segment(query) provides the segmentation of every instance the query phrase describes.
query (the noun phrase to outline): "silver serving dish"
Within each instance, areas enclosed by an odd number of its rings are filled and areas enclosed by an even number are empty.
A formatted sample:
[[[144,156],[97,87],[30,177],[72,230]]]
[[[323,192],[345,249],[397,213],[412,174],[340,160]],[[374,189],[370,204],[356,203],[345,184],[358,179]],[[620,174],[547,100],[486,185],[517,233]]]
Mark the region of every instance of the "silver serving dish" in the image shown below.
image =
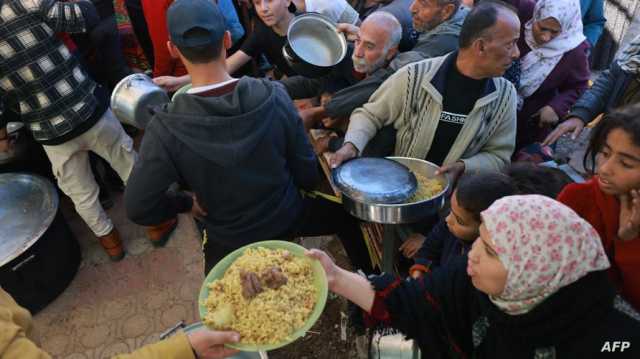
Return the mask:
[[[268,356],[266,352],[240,352],[235,355],[227,358],[232,359],[268,359]],[[187,334],[200,330],[206,329],[202,322],[196,322],[196,323],[187,326],[182,330]]]
[[[116,86],[111,97],[111,108],[116,117],[123,123],[128,124],[141,129],[144,129],[153,116],[150,109],[170,102],[168,94],[161,88],[154,83],[150,77],[139,73],[130,75],[121,80]]]
[[[362,157],[347,162],[332,172],[333,181],[342,193],[359,202],[382,204],[394,204],[403,203],[414,194],[417,188],[417,181],[415,176],[408,167],[399,162],[384,158]]]
[[[6,173],[0,175],[0,234],[0,266],[4,265],[17,257],[28,249],[41,237],[51,224],[58,210],[59,198],[56,190],[52,183],[42,177],[26,174]]]
[[[305,13],[294,18],[289,25],[287,33],[287,42],[282,50],[284,58],[293,69],[299,74],[308,77],[319,77],[329,72],[332,68],[343,60],[347,53],[347,43],[345,37],[337,31],[336,25],[332,20],[325,16],[318,13]]]
[[[446,176],[435,174],[439,167],[432,163],[418,159],[402,157],[386,157],[404,165],[412,172],[416,173],[428,178],[435,178],[442,184],[443,190],[432,198],[417,202],[396,204],[390,204],[366,202],[353,198],[348,193],[342,192],[342,202],[345,209],[351,214],[356,217],[366,221],[387,224],[407,224],[416,223],[428,217],[436,214],[444,206],[446,194],[449,188],[449,181]]]

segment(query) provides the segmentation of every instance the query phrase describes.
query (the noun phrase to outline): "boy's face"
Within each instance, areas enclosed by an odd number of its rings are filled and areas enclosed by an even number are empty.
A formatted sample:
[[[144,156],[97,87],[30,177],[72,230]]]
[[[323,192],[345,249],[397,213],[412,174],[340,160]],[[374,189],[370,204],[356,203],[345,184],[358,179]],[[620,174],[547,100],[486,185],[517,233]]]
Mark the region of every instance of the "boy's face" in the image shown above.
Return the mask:
[[[456,237],[467,242],[471,242],[478,238],[479,234],[479,228],[481,223],[477,220],[475,218],[472,213],[460,206],[457,200],[457,190],[453,195],[451,201],[451,212],[446,218],[446,223],[451,233]]]
[[[255,8],[256,12],[260,18],[267,26],[272,27],[274,26],[284,19],[289,10],[288,9],[291,2],[290,0],[253,0],[253,4]]]

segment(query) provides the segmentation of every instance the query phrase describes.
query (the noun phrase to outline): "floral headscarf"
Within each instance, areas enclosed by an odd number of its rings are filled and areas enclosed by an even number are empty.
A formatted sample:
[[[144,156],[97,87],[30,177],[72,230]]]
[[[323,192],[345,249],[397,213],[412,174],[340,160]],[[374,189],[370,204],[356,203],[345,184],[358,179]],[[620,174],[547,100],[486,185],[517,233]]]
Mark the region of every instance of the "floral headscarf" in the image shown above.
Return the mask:
[[[621,53],[618,58],[618,63],[622,70],[626,72],[631,74],[640,75],[640,35],[631,40]]]
[[[508,273],[505,289],[501,295],[490,298],[493,303],[506,313],[514,315],[526,313],[532,309],[561,288],[578,280],[591,272],[606,269],[610,266],[598,234],[593,227],[568,207],[550,198],[538,195],[506,197],[497,201],[488,209],[482,212],[482,218],[497,254]]]
[[[572,50],[581,44],[586,38],[583,33],[580,4],[579,0],[538,0],[535,6],[532,19],[526,23],[524,32],[525,40],[531,50],[528,54],[521,59],[521,79],[518,91],[519,97],[519,106],[522,105],[523,100],[535,93],[540,86],[562,58],[565,53]],[[561,33],[555,38],[549,42],[540,46],[535,42],[532,31],[533,23],[548,18],[554,18],[561,24]]]

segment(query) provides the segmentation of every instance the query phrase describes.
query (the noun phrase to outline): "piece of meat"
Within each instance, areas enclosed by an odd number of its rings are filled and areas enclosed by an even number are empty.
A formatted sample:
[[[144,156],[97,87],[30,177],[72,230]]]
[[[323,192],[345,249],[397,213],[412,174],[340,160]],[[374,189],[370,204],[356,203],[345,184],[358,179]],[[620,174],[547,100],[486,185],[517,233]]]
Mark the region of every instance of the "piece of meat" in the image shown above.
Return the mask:
[[[263,271],[261,278],[266,286],[272,289],[277,289],[284,285],[288,282],[288,278],[286,276],[279,267],[274,266]]]
[[[263,289],[257,274],[253,272],[244,272],[244,271],[240,273],[242,289],[242,294],[245,299],[251,299],[253,298],[263,291]]]

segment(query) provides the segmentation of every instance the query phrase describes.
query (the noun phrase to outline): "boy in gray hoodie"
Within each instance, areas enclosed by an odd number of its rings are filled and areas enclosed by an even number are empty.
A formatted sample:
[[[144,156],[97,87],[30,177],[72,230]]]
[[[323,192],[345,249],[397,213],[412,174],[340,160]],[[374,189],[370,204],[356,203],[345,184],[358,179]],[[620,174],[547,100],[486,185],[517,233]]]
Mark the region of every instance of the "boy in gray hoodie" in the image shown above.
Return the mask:
[[[225,66],[226,51],[231,45],[231,38],[224,26],[224,19],[217,6],[208,0],[176,0],[167,12],[170,37],[169,50],[173,55],[181,58],[192,78],[192,88],[188,93],[179,95],[172,103],[157,113],[147,128],[140,152],[140,161],[134,168],[125,193],[127,213],[130,219],[139,224],[149,226],[173,220],[178,213],[191,211],[203,222],[208,237],[204,245],[206,272],[231,251],[250,243],[262,240],[291,238],[304,235],[338,234],[354,266],[370,272],[371,266],[357,221],[346,213],[340,205],[322,199],[304,197],[300,190],[312,190],[319,179],[316,158],[293,103],[282,86],[275,82],[245,77],[238,79],[230,77]],[[170,195],[167,191],[174,182],[191,189],[194,193],[178,192]]]

